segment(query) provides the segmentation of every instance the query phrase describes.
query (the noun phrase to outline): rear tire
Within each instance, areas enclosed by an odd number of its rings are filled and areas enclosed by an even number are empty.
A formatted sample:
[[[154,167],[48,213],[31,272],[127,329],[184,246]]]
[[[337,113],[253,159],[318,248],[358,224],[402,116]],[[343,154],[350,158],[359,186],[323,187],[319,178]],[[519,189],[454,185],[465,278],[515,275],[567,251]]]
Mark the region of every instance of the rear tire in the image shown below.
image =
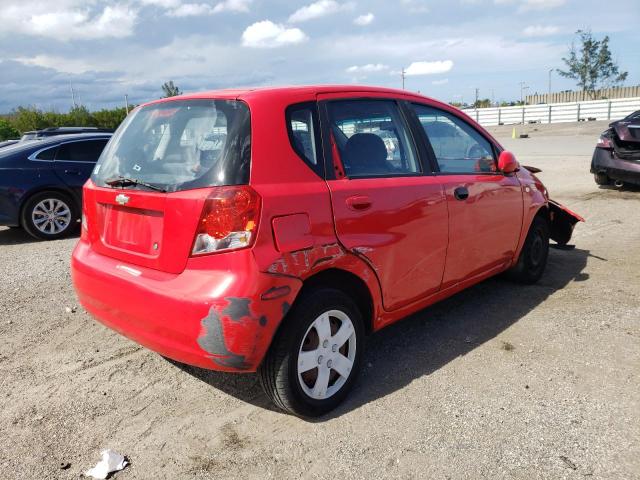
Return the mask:
[[[594,173],[594,179],[596,184],[599,185],[603,186],[608,185],[610,184],[610,180],[606,173],[599,172],[595,172],[597,173]]]
[[[544,272],[548,258],[550,229],[548,221],[540,215],[534,218],[516,265],[508,271],[509,278],[520,283],[527,284],[531,284],[535,283],[540,279]]]
[[[352,387],[359,372],[364,350],[364,332],[361,313],[352,299],[339,290],[328,288],[318,288],[308,292],[298,299],[286,317],[258,371],[263,388],[275,405],[284,411],[303,417],[317,417],[334,409],[343,401]]]
[[[76,228],[79,217],[78,210],[75,203],[72,198],[63,193],[55,191],[44,191],[36,194],[29,198],[22,209],[21,218],[21,225],[29,234],[35,238],[45,240],[52,240],[62,238],[71,234]]]

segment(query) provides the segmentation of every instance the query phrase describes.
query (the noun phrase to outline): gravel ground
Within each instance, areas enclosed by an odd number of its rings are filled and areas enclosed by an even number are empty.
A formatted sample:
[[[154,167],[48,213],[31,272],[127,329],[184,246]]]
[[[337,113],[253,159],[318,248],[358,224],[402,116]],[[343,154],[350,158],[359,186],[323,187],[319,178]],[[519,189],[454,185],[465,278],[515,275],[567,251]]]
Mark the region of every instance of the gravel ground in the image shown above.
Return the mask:
[[[21,231],[0,228],[0,335],[0,394],[4,398],[0,418],[0,478],[76,478],[99,459],[99,451],[109,447],[128,456],[132,464],[114,477],[119,479],[180,478],[425,478],[454,479],[503,478],[640,479],[640,408],[638,404],[640,359],[640,191],[597,188],[588,172],[593,145],[602,124],[553,126],[526,126],[531,138],[511,140],[511,126],[493,130],[524,164],[539,166],[551,195],[585,216],[588,223],[577,225],[574,250],[551,250],[547,272],[538,285],[522,287],[494,278],[385,330],[370,339],[363,372],[350,398],[338,411],[320,421],[309,422],[273,411],[253,375],[224,375],[176,365],[97,324],[77,306],[69,275],[69,256],[76,239],[45,243],[33,241]]]

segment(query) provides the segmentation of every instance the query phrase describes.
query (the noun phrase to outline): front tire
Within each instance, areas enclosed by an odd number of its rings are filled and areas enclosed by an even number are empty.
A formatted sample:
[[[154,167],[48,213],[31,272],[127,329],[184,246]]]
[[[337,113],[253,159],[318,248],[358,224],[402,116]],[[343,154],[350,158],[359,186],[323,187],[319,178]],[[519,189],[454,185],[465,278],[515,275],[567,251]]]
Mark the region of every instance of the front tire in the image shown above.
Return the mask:
[[[540,279],[544,272],[548,258],[550,229],[548,221],[540,216],[536,216],[532,223],[517,263],[508,272],[510,278],[515,281],[526,284],[531,284],[535,283]]]
[[[75,202],[68,196],[62,193],[54,191],[46,191],[35,194],[27,200],[22,210],[21,221],[21,225],[29,234],[35,238],[45,240],[52,240],[62,238],[68,236],[74,229],[77,223],[79,216]]]
[[[339,290],[327,288],[318,288],[304,294],[289,312],[259,370],[259,374],[264,390],[277,407],[292,414],[304,417],[317,417],[334,409],[343,401],[352,387],[360,369],[364,348],[364,332],[361,313],[352,299]]]

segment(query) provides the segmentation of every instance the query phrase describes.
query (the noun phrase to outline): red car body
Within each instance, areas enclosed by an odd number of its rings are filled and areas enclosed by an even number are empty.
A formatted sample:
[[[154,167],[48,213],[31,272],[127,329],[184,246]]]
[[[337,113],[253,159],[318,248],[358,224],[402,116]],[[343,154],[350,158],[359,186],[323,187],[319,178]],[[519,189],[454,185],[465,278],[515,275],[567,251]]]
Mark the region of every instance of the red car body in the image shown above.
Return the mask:
[[[303,162],[292,144],[285,116],[290,105],[306,103],[321,105],[340,99],[388,99],[394,102],[410,102],[440,109],[468,124],[492,144],[497,156],[503,149],[491,135],[462,112],[446,104],[409,92],[380,88],[345,86],[321,86],[216,91],[160,100],[152,104],[201,99],[236,100],[248,105],[251,117],[251,167],[248,185],[260,199],[256,238],[249,247],[205,255],[191,255],[194,238],[206,199],[219,187],[199,188],[168,193],[98,186],[90,179],[84,187],[85,226],[72,258],[72,277],[81,305],[102,323],[139,343],[167,357],[204,368],[234,372],[253,372],[259,367],[282,321],[306,284],[323,283],[343,286],[362,307],[365,327],[370,333],[515,265],[533,219],[540,214],[550,222],[551,230],[564,231],[563,244],[570,239],[572,227],[579,218],[550,202],[544,185],[526,168],[506,175],[499,171],[441,174],[423,165],[423,173],[414,175],[349,179],[331,133],[322,125],[323,155],[327,173],[324,179]],[[119,206],[116,196],[124,191],[129,199],[125,207]],[[460,186],[468,191],[467,198],[456,198]],[[417,150],[424,149],[413,132]]]

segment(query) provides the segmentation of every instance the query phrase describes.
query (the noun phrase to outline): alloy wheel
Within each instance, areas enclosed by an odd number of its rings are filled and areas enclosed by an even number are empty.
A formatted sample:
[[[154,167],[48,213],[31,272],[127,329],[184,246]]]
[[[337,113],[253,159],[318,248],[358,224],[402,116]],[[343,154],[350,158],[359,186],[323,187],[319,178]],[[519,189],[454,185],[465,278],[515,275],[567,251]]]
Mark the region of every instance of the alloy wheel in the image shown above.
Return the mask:
[[[40,232],[49,235],[53,235],[58,234],[67,229],[71,223],[72,215],[70,207],[65,202],[60,199],[52,198],[46,198],[38,203],[33,209],[31,216],[33,224]]]
[[[336,394],[345,384],[351,373],[356,355],[356,335],[353,323],[347,314],[339,310],[330,310],[317,317],[307,330],[304,336],[298,353],[297,370],[298,381],[305,394],[316,400],[324,400]]]

